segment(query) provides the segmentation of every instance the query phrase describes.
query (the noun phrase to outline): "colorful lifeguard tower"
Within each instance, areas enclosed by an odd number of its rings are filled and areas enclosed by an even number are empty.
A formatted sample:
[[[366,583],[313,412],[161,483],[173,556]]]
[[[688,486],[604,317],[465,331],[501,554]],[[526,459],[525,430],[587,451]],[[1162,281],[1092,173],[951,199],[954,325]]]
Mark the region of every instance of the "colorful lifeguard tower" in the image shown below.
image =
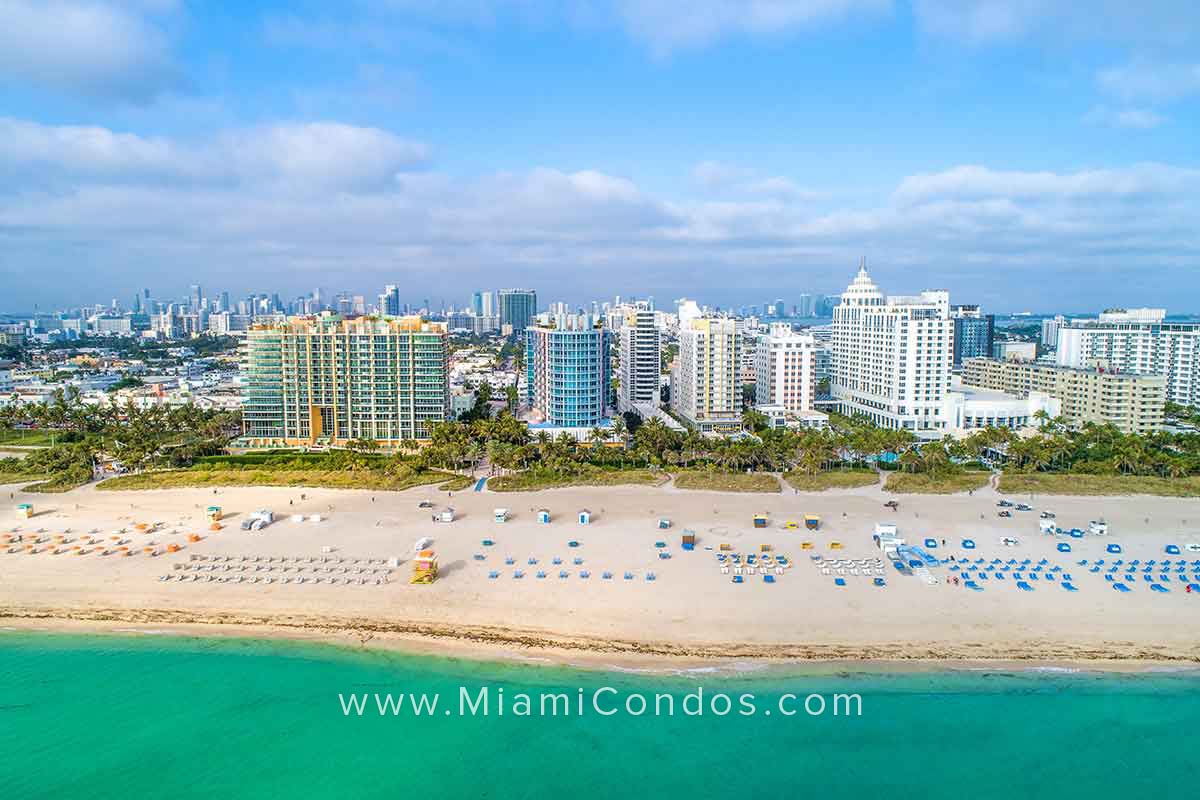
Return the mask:
[[[22,503],[15,506],[15,512],[18,519],[28,519],[33,517],[33,508],[32,504],[26,503]]]
[[[551,515],[548,509],[542,508],[537,512],[538,522],[542,524],[549,524],[551,521]]]
[[[206,510],[206,519],[211,523],[219,522],[222,518],[222,508],[219,506],[209,506]]]
[[[436,580],[438,572],[437,558],[433,550],[423,550],[418,553],[413,562],[413,571],[409,584],[431,584]]]
[[[592,512],[587,509],[579,510],[578,517],[578,521],[580,525],[586,525],[590,524]]]
[[[764,513],[754,515],[753,520],[753,528],[766,528],[768,525],[768,516]]]

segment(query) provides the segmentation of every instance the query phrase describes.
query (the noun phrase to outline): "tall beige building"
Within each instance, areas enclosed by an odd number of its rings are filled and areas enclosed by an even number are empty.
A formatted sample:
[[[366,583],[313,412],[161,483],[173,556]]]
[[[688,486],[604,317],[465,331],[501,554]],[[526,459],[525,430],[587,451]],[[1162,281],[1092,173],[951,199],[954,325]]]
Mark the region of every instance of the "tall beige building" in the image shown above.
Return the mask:
[[[1061,414],[1075,426],[1090,422],[1101,424],[1109,423],[1126,433],[1145,434],[1162,428],[1167,388],[1166,376],[1116,372],[1106,369],[1081,369],[1042,363],[977,358],[965,360],[962,378],[964,384],[1002,391],[1024,397],[1031,392],[1039,392],[1061,400]]]
[[[700,317],[680,322],[679,351],[672,373],[671,409],[688,424],[705,433],[733,433],[741,430],[741,385],[739,379],[740,344],[736,320],[728,318]]]
[[[347,320],[337,316],[297,317],[274,323],[251,326],[242,349],[244,439],[258,445],[343,445],[352,439],[373,439],[386,448],[428,436],[428,424],[445,420],[448,414],[448,357],[445,324],[424,322],[420,317],[363,317]]]

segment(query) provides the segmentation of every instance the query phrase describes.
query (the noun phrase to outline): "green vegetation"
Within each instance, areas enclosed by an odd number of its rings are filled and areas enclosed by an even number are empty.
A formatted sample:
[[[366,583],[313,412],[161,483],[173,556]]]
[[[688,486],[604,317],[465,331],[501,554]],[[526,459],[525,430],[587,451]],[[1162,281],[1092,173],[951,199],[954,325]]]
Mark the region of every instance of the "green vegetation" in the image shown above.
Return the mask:
[[[801,491],[822,491],[828,489],[855,488],[876,485],[879,481],[878,473],[870,469],[847,469],[843,470],[832,470],[809,474],[798,471],[790,471],[784,474],[783,478],[791,487]]]
[[[779,481],[776,476],[770,473],[756,472],[747,473],[741,472],[721,472],[714,470],[687,470],[675,474],[674,486],[679,489],[726,492],[761,493],[779,493],[781,489]]]
[[[238,431],[238,414],[204,411],[193,406],[136,408],[133,404],[100,406],[81,404],[77,390],[69,388],[57,391],[50,403],[6,406],[0,409],[0,442],[10,444],[42,444],[41,449],[31,451],[25,459],[0,459],[0,473],[17,480],[34,479],[42,481],[28,489],[34,491],[66,491],[91,481],[95,467],[106,458],[115,459],[127,468],[135,470],[157,467],[177,467],[189,465],[199,457],[223,452],[226,442]]]
[[[1018,495],[1039,494],[1092,495],[1120,496],[1137,494],[1176,497],[1200,497],[1200,476],[1168,478],[1140,475],[1105,475],[1070,473],[1006,473],[999,479],[999,489],[1002,493]]]
[[[988,483],[990,474],[982,471],[964,471],[959,472],[939,473],[906,473],[898,472],[889,474],[884,487],[886,491],[897,493],[930,494],[950,494],[967,492],[985,487]]]
[[[487,486],[491,491],[504,492],[535,491],[543,489],[583,486],[639,485],[654,486],[660,485],[667,480],[666,474],[646,469],[608,469],[580,464],[578,469],[566,472],[536,467],[517,473],[490,479]]]
[[[108,479],[97,485],[99,490],[132,490],[204,487],[269,486],[377,490],[382,491],[400,491],[417,486],[439,483],[455,488],[464,488],[460,482],[449,480],[462,477],[439,471],[412,472],[403,476],[375,470],[322,470],[310,469],[288,470],[255,469],[235,470],[199,470],[193,469],[151,471]]]
[[[470,479],[464,476],[423,466],[418,459],[399,454],[388,456],[342,450],[321,453],[276,452],[202,457],[187,469],[156,470],[114,478],[101,483],[97,488],[110,490],[226,486],[292,486],[296,487],[366,489],[382,491],[399,491],[417,486],[437,483],[449,491],[460,490],[470,485]]]

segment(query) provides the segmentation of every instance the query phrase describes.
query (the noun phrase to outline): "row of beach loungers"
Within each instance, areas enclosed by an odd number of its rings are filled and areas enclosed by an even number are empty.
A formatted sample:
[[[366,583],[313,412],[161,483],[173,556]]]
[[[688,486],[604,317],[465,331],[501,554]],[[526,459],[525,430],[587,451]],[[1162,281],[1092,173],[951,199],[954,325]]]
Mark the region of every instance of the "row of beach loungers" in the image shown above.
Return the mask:
[[[513,571],[511,575],[511,579],[525,579],[526,571],[518,569]],[[614,573],[610,571],[603,571],[599,578],[604,581],[610,581],[614,579]],[[568,570],[559,570],[556,576],[560,579],[568,579],[572,576],[572,572]],[[591,579],[591,571],[581,569],[578,573],[578,579]],[[653,582],[658,579],[655,572],[645,572],[644,581]],[[625,571],[622,578],[627,581],[632,581],[636,579],[634,571]],[[547,579],[548,573],[544,570],[537,570],[533,577],[537,579]],[[500,570],[489,570],[488,579],[497,579],[501,577]]]
[[[241,556],[206,554],[191,554],[189,561],[172,564],[175,572],[160,576],[159,581],[223,583],[337,585],[382,585],[390,581],[393,569],[383,558],[347,558],[331,556],[305,557],[281,556]]]

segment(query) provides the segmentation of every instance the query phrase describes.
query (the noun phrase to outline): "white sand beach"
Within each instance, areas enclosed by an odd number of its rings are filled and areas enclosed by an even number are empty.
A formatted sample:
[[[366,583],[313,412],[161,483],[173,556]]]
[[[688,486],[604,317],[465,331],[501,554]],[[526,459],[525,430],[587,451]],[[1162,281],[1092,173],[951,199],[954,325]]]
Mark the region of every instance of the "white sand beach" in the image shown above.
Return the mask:
[[[560,489],[534,493],[442,492],[426,487],[398,493],[311,489],[241,488],[108,492],[90,486],[60,495],[24,494],[15,486],[8,504],[33,503],[33,519],[0,518],[0,533],[123,536],[137,554],[128,557],[15,552],[0,547],[0,624],[49,627],[86,622],[121,628],[166,626],[338,636],[523,651],[591,653],[607,658],[888,660],[1119,661],[1200,662],[1200,601],[1171,570],[1168,594],[1152,593],[1139,570],[1128,594],[1116,592],[1102,574],[1077,565],[1080,559],[1164,560],[1164,545],[1200,543],[1200,501],[1189,498],[1022,497],[1037,509],[1000,520],[991,488],[968,496],[899,496],[899,513],[883,508],[890,496],[875,488],[806,494],[746,495],[635,487]],[[938,557],[1046,559],[1072,575],[1074,594],[1043,578],[1031,593],[1017,590],[1012,579],[983,581],[981,593],[947,583],[948,569],[934,569],[935,586],[887,567],[885,588],[848,573],[843,588],[809,561],[814,552],[829,558],[874,558],[873,526],[893,520],[911,544],[936,539]],[[772,584],[754,574],[738,585],[718,568],[714,551],[722,542],[745,554],[767,544],[793,562]],[[1067,540],[1038,533],[1038,510],[1053,510],[1061,527],[1082,527],[1101,516],[1110,524],[1109,536]],[[433,585],[408,585],[414,541],[431,537],[442,571]],[[233,557],[208,574],[246,577],[242,582],[159,580],[192,572],[174,566],[217,555]],[[393,559],[402,561],[382,586],[350,559]],[[273,509],[277,521],[259,533],[239,529],[248,512]],[[455,506],[457,521],[434,524],[422,501]],[[822,516],[819,533],[783,528],[807,513]],[[224,510],[223,530],[211,532],[203,513],[213,503]],[[330,574],[285,559],[333,558]],[[295,575],[339,577],[339,584],[294,583]],[[686,527],[698,535],[696,550],[682,551],[679,538]],[[183,549],[153,557],[141,550],[175,543]],[[771,517],[768,529],[754,530],[751,517],[761,511]],[[512,510],[508,523],[493,521],[496,506]],[[295,513],[323,515],[320,522],[290,520]],[[591,525],[578,525],[577,511],[591,509]],[[158,522],[157,532],[138,532],[134,524]],[[551,511],[551,524],[537,522],[538,508]],[[978,544],[969,554],[959,546],[965,536]],[[657,541],[666,541],[670,559],[660,559]],[[1123,545],[1121,556],[1105,554],[1109,543]],[[1020,539],[1016,548],[1000,544],[1004,535]],[[673,521],[669,531],[656,528],[661,516]],[[1055,550],[1061,540],[1073,545],[1071,554]],[[248,583],[255,573],[273,583]],[[278,557],[275,563],[241,558]]]

